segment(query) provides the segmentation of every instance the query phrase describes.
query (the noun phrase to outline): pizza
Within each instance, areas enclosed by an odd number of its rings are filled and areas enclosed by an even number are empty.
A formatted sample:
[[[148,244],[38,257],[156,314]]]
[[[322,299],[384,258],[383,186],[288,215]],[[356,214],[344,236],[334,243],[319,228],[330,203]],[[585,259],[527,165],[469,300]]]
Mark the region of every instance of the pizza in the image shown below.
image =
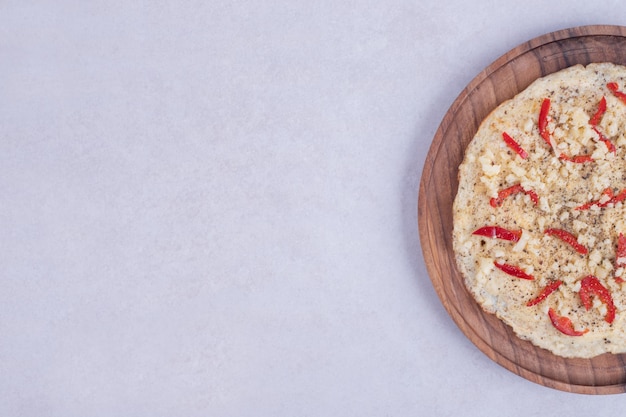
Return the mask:
[[[562,357],[590,358],[605,353],[626,353],[626,67],[610,63],[595,63],[585,66],[577,65],[538,79],[513,98],[503,103],[488,115],[467,147],[459,171],[459,185],[453,206],[453,246],[457,265],[468,290],[486,312],[494,314],[511,328],[521,338]]]

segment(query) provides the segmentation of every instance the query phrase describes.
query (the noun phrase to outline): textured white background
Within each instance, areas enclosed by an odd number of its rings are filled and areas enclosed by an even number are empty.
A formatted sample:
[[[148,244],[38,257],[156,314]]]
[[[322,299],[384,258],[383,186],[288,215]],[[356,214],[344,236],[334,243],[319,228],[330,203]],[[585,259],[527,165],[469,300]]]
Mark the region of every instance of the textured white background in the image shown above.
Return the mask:
[[[0,416],[473,416],[606,415],[621,411],[624,397],[570,395],[528,382],[489,360],[463,336],[442,307],[425,271],[418,238],[416,211],[419,179],[426,153],[441,118],[465,85],[493,60],[524,41],[554,30],[586,24],[626,24],[626,3],[617,1],[408,1],[404,0],[128,1],[56,1],[0,0]]]

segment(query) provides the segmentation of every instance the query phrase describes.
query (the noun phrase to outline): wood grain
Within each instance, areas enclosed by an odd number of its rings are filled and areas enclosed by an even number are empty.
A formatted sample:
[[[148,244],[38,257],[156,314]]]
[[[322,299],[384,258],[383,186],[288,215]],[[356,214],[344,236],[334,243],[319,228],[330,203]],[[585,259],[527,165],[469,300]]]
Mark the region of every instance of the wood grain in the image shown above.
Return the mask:
[[[458,186],[458,167],[462,160],[465,148],[476,132],[481,121],[498,105],[523,90],[536,79],[575,64],[588,64],[594,62],[610,62],[626,65],[626,27],[618,26],[595,25],[573,28],[550,33],[526,42],[502,56],[474,78],[453,103],[441,122],[427,155],[420,184],[418,207],[418,218],[420,238],[425,261],[433,285],[447,311],[464,334],[486,355],[507,369],[533,382],[559,390],[588,394],[613,394],[626,392],[626,355],[605,354],[591,359],[568,359],[559,357],[518,338],[511,329],[493,315],[484,312],[465,288],[462,277],[456,267],[452,246],[452,205]]]

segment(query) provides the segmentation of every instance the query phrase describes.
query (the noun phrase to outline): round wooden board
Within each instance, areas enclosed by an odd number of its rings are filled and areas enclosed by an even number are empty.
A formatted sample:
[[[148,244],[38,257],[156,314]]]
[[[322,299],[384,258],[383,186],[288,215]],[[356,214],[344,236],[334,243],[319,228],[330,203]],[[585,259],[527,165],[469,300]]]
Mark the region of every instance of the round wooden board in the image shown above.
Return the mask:
[[[453,103],[440,124],[426,158],[419,189],[418,216],[420,238],[425,261],[432,282],[445,308],[462,331],[478,348],[494,361],[511,371],[533,382],[564,391],[588,394],[612,394],[626,392],[626,354],[606,354],[590,359],[570,359],[562,358],[518,338],[511,329],[493,315],[485,313],[470,295],[456,266],[452,245],[452,206],[458,186],[458,167],[462,160],[465,148],[473,137],[483,119],[499,104],[517,94],[538,78],[576,64],[586,64],[594,62],[610,62],[626,65],[626,27],[596,25],[573,28],[550,33],[526,42],[502,56],[475,77]]]

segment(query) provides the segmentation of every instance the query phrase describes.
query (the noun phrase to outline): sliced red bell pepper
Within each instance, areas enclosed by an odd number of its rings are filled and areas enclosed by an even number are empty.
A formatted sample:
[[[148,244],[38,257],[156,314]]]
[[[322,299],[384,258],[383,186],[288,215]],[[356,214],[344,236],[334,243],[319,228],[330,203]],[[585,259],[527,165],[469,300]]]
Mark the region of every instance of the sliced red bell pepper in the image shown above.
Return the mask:
[[[562,283],[562,281],[558,280],[552,282],[543,288],[538,295],[538,296],[530,300],[525,304],[529,307],[538,304],[544,300],[559,287]]]
[[[623,92],[619,90],[619,85],[615,82],[610,82],[607,84],[607,88],[612,92],[614,96],[621,100],[622,102],[626,103],[626,93]]]
[[[603,96],[598,105],[596,112],[589,121],[590,125],[595,127],[599,124],[605,112],[606,112],[607,106],[605,97]]]
[[[595,205],[601,208],[607,207],[610,204],[616,204],[625,200],[626,200],[626,189],[623,189],[615,196],[611,188],[606,188],[601,195],[609,197],[608,199],[601,203],[602,196],[600,200],[591,201],[575,208],[577,210],[585,210],[590,208]]]
[[[593,162],[592,156],[590,155],[579,155],[571,157],[563,153],[559,154],[559,159],[574,163],[582,163]]]
[[[496,261],[494,261],[494,265],[501,270],[507,274],[521,279],[530,280],[536,279],[531,275],[528,274],[520,268],[516,266],[504,263],[499,263]]]
[[[619,268],[626,267],[626,237],[621,232],[618,237],[618,241],[617,245],[616,256],[614,266],[615,271]],[[615,276],[615,282],[621,283],[626,282],[623,278]]]
[[[605,202],[600,202],[602,199],[595,204],[597,204],[601,207],[605,207],[612,202],[615,197],[615,196],[612,189],[611,188],[607,188],[603,191],[602,196],[608,197],[608,200],[604,201]]]
[[[539,201],[539,197],[538,196],[534,191],[530,190],[525,190],[525,192],[530,198],[532,202],[536,205],[538,205]]]
[[[594,205],[596,205],[599,207],[604,207],[608,205],[612,200],[615,197],[611,188],[607,188],[602,192],[602,196],[606,196],[610,198],[604,202],[600,202],[602,199],[602,197],[598,200],[591,201],[575,208],[577,210],[584,210],[588,209]]]
[[[497,226],[485,226],[480,228],[473,232],[474,235],[478,235],[493,238],[516,242],[520,239],[522,232],[521,230],[510,230]]]
[[[498,196],[490,199],[490,205],[493,207],[498,207],[502,205],[504,200],[508,197],[512,195],[517,193],[524,192],[523,187],[519,184],[517,184],[504,189],[503,189],[498,192]]]
[[[538,126],[539,132],[541,136],[550,147],[552,147],[551,139],[550,134],[547,127],[548,123],[548,115],[550,108],[551,102],[549,98],[545,98],[542,102],[538,120]]]
[[[607,138],[600,132],[596,126],[591,127],[599,136],[599,140],[603,142],[607,147],[609,151],[609,152],[616,153],[616,148],[612,141],[611,141]]]
[[[588,253],[587,248],[582,245],[578,243],[577,238],[569,232],[562,229],[549,228],[544,231],[545,234],[557,237],[574,248],[577,252],[584,255]]]
[[[594,295],[598,297],[606,305],[607,309],[605,317],[605,322],[612,323],[615,317],[616,309],[611,295],[608,289],[602,285],[596,277],[591,275],[586,277],[581,281],[581,285],[579,293],[580,298],[586,310],[589,310],[592,306],[591,296]]]
[[[623,189],[616,195],[611,199],[611,203],[615,204],[623,201],[626,200],[626,188],[624,189]]]
[[[496,207],[500,207],[505,199],[510,196],[517,193],[524,193],[530,196],[531,200],[536,206],[538,203],[538,195],[534,191],[530,190],[525,190],[519,183],[514,185],[506,188],[498,192],[498,196],[490,199],[490,205],[495,208]]]
[[[523,159],[525,159],[528,157],[528,153],[520,146],[518,142],[505,132],[503,132],[502,135],[504,142]]]
[[[603,142],[607,147],[610,152],[615,153],[616,151],[615,145],[607,138],[601,133],[597,126],[601,121],[603,116],[607,109],[606,98],[603,96],[598,105],[596,112],[589,121],[589,123],[594,131],[599,135],[599,140]]]
[[[570,319],[564,316],[560,316],[555,312],[553,308],[550,308],[548,313],[551,321],[553,325],[557,330],[566,335],[571,336],[581,336],[589,331],[587,328],[581,331],[576,331]]]

